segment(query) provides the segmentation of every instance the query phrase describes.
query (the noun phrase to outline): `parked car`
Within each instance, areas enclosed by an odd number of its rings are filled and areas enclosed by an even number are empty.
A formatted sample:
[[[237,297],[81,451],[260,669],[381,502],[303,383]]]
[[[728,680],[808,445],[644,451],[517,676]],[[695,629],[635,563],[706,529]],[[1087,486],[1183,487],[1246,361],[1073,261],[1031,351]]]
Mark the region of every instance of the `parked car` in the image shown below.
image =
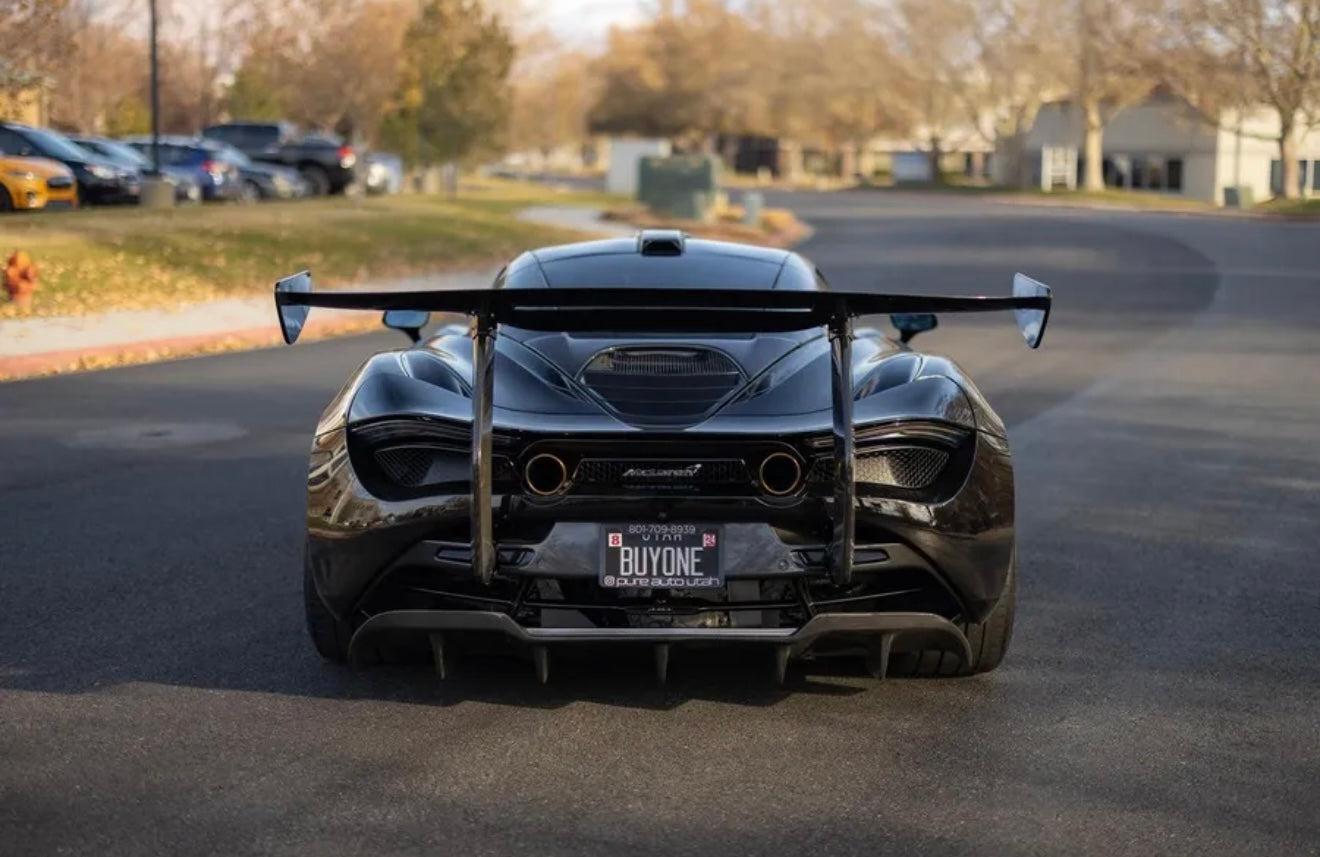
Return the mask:
[[[203,139],[201,143],[211,149],[217,158],[227,161],[238,168],[243,182],[242,200],[251,202],[273,199],[287,200],[306,196],[309,192],[308,184],[298,171],[289,167],[255,161],[244,153],[232,146],[215,140]]]
[[[39,157],[58,161],[72,171],[76,181],[78,198],[86,204],[138,203],[141,191],[141,177],[138,171],[124,168],[104,157],[79,146],[64,135],[54,131],[11,122],[0,122],[0,151],[22,157]]]
[[[366,192],[373,195],[384,194],[396,194],[402,191],[404,180],[404,171],[403,162],[399,155],[388,153],[373,152],[367,154],[364,159],[366,163],[364,185]]]
[[[200,183],[203,199],[207,201],[235,201],[240,199],[243,191],[243,184],[240,172],[236,166],[220,158],[202,141],[196,138],[173,136],[162,136],[159,140],[159,156],[162,167],[181,170]],[[150,157],[152,141],[150,137],[134,137],[122,141],[145,156]]]
[[[358,156],[354,149],[337,136],[326,134],[303,134],[292,124],[285,122],[233,122],[208,127],[203,132],[204,137],[229,144],[258,161],[293,167],[301,173],[314,195],[336,194],[344,192],[356,179]]]
[[[76,180],[72,171],[61,163],[49,159],[9,156],[0,151],[0,212],[49,208],[72,208],[77,206],[78,200]]]
[[[150,158],[127,144],[107,138],[77,135],[69,137],[78,145],[103,156],[126,168],[136,169],[143,174],[148,174],[153,168]],[[203,199],[201,184],[188,169],[162,165],[161,172],[162,178],[174,188],[176,202],[200,203]]]

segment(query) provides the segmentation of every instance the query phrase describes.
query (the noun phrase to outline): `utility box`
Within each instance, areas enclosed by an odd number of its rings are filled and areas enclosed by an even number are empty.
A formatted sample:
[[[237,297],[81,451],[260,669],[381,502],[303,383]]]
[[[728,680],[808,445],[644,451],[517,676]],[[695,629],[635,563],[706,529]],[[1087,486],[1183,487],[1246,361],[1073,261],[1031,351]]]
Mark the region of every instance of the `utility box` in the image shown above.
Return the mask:
[[[718,190],[718,161],[712,156],[677,156],[673,157],[647,157],[640,160],[639,167],[638,200],[656,213],[681,219],[704,220],[709,216]]]
[[[646,157],[668,157],[671,153],[671,145],[668,139],[646,139],[614,138],[609,141],[609,164],[606,176],[606,189],[608,193],[632,197],[636,197],[638,190],[640,160]]]
[[[1252,187],[1247,185],[1228,186],[1223,189],[1225,208],[1248,209],[1254,206],[1254,195]]]

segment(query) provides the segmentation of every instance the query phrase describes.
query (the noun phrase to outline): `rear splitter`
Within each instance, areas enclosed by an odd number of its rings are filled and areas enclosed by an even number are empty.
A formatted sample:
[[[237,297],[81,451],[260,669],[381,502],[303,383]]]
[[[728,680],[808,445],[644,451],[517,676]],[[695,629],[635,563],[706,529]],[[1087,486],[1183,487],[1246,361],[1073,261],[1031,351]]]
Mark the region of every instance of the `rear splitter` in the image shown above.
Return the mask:
[[[884,679],[895,640],[906,634],[919,634],[937,641],[972,666],[971,646],[962,630],[946,618],[930,613],[840,613],[815,615],[799,628],[703,628],[681,627],[659,628],[545,628],[521,626],[508,614],[490,611],[398,610],[375,614],[358,628],[350,641],[349,663],[359,663],[368,647],[386,634],[413,633],[428,635],[440,676],[447,675],[446,634],[486,633],[503,636],[530,647],[539,682],[548,682],[550,645],[606,643],[651,644],[654,648],[657,677],[665,681],[671,645],[720,643],[764,645],[774,648],[776,680],[783,683],[788,662],[828,639],[848,638],[866,642],[874,675]]]

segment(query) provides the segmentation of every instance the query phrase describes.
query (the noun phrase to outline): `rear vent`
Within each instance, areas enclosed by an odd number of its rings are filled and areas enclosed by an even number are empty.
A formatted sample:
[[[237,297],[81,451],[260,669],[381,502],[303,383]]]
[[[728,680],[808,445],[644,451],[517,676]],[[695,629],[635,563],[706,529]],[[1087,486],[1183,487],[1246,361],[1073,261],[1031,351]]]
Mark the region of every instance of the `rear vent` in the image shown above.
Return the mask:
[[[912,490],[926,489],[936,481],[949,461],[950,454],[943,450],[928,447],[906,446],[863,451],[856,454],[854,479],[858,483],[881,485]],[[830,457],[821,457],[815,461],[809,478],[812,483],[827,483],[832,480],[833,462]]]
[[[911,489],[920,489],[928,487],[936,480],[948,461],[949,455],[945,451],[924,447],[896,447],[858,455],[855,466],[855,477],[858,482],[882,484]]]
[[[443,451],[424,446],[398,446],[376,450],[375,459],[384,474],[394,482],[406,487],[415,487],[425,484],[434,464],[443,455]]]
[[[581,374],[580,381],[606,401],[619,415],[632,420],[654,424],[679,424],[691,422],[705,415],[721,400],[741,384],[743,376],[736,364],[721,352],[707,348],[627,348],[604,351],[592,358]]]

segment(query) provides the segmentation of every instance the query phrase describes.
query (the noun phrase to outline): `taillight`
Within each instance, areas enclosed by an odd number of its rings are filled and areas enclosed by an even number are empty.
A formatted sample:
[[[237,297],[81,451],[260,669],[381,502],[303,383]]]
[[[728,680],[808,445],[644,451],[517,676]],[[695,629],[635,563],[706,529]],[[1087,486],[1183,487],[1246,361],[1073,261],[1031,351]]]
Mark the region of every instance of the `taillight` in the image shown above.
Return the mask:
[[[340,165],[345,168],[352,167],[356,160],[356,155],[352,147],[346,145],[340,147],[338,151],[338,156]]]
[[[226,171],[224,163],[210,160],[206,160],[201,165],[201,169],[212,176],[215,180],[220,180]]]

